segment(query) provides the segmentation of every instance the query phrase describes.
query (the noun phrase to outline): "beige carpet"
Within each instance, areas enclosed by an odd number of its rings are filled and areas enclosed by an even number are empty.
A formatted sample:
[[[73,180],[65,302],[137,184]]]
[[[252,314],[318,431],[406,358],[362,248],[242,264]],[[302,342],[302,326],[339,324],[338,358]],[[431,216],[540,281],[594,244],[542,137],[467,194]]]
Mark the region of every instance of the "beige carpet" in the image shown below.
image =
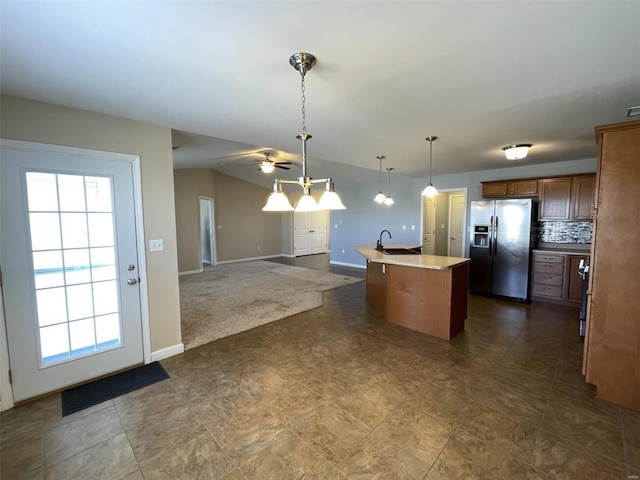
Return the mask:
[[[358,278],[322,272],[310,269],[257,260],[206,267],[203,273],[188,275],[180,277],[180,294],[182,337],[185,350],[231,335],[322,305],[322,292],[364,280]]]

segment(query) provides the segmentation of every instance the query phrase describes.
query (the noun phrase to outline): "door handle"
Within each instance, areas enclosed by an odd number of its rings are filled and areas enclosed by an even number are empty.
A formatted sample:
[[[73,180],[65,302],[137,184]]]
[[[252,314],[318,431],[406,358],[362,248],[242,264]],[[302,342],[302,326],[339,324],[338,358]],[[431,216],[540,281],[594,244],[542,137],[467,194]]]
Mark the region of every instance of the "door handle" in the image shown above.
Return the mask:
[[[494,238],[495,243],[494,244],[494,250],[493,255],[496,256],[497,256],[497,237],[499,221],[499,217],[497,215],[495,218]]]
[[[138,280],[135,278],[129,278],[127,281],[128,284],[130,285],[134,285],[138,283]]]

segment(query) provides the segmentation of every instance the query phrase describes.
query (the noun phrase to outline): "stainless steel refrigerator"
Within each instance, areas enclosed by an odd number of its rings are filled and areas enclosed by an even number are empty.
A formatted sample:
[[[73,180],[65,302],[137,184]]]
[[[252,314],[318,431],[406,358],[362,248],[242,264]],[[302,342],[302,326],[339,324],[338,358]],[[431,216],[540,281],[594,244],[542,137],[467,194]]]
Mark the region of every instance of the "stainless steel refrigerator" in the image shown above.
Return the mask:
[[[471,228],[470,251],[469,290],[523,300],[529,298],[529,274],[531,251],[534,245],[535,219],[532,199],[514,199],[475,201],[471,202],[470,220]]]

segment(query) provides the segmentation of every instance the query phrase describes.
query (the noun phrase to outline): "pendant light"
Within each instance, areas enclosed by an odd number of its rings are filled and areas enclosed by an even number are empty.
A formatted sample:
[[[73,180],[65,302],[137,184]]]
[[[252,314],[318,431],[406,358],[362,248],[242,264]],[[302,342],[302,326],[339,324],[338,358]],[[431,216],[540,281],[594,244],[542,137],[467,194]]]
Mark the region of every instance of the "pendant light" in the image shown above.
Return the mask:
[[[433,142],[439,137],[435,136],[429,136],[425,139],[430,142],[430,170],[429,183],[422,193],[423,196],[432,197],[438,194],[437,189],[433,186],[432,181],[432,148]]]
[[[316,57],[308,53],[300,52],[292,55],[289,59],[289,64],[301,74],[302,124],[302,133],[295,137],[302,141],[302,175],[296,180],[286,180],[276,179],[273,186],[273,190],[262,210],[267,211],[289,211],[294,210],[282,189],[282,184],[298,184],[304,191],[294,211],[337,210],[346,208],[334,188],[334,184],[332,178],[313,179],[307,175],[306,141],[313,137],[306,133],[305,86],[305,74],[316,64]],[[312,184],[325,182],[325,190],[318,204],[311,195],[310,188]]]
[[[380,190],[374,199],[375,202],[380,204],[384,203],[385,199],[385,196],[382,190],[382,160],[386,157],[384,156],[376,156],[379,160],[379,164],[380,184]]]
[[[388,195],[384,201],[384,205],[390,206],[394,204],[394,201],[391,195],[391,172],[394,168],[387,168],[388,173],[389,185],[389,191]]]

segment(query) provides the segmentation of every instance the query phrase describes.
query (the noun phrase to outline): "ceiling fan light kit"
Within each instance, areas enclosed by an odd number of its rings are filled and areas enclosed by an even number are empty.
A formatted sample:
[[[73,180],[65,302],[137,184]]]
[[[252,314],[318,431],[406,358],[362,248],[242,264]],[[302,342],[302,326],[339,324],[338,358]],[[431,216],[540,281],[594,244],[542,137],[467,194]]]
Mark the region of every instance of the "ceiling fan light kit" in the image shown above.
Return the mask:
[[[433,142],[439,137],[435,136],[429,136],[425,138],[430,144],[430,164],[429,183],[422,192],[422,195],[430,198],[433,197],[438,193],[436,188],[432,185],[432,156],[433,158],[432,151]]]
[[[528,153],[528,150],[533,146],[530,144],[516,144],[512,145],[506,146],[501,149],[505,152],[506,160],[517,160],[522,159],[526,157]]]
[[[307,174],[306,141],[312,137],[306,131],[305,90],[305,75],[313,66],[316,62],[316,57],[308,53],[301,52],[290,55],[289,64],[301,74],[302,110],[302,133],[295,137],[302,141],[302,175],[296,180],[289,180],[275,179],[273,189],[262,211],[289,211],[294,210],[282,189],[282,184],[298,184],[304,191],[294,211],[339,210],[346,208],[335,191],[333,182],[331,178],[313,179]],[[310,186],[316,183],[325,183],[325,190],[318,204],[311,195]]]

